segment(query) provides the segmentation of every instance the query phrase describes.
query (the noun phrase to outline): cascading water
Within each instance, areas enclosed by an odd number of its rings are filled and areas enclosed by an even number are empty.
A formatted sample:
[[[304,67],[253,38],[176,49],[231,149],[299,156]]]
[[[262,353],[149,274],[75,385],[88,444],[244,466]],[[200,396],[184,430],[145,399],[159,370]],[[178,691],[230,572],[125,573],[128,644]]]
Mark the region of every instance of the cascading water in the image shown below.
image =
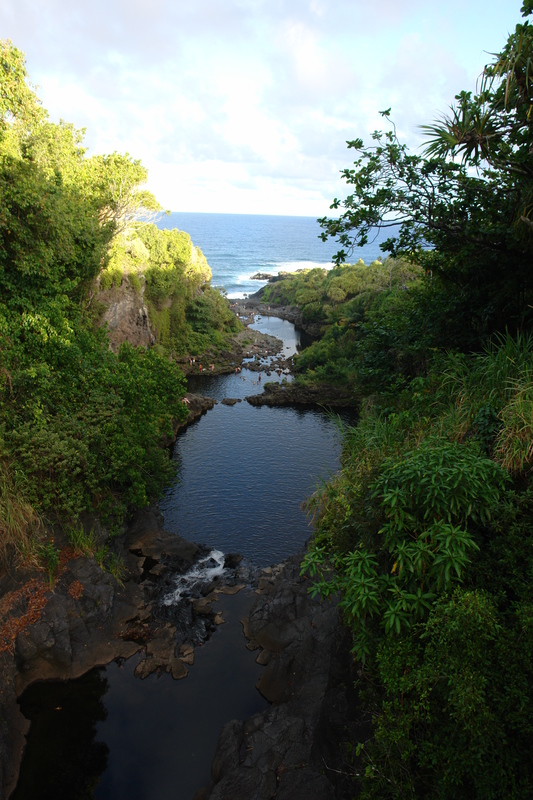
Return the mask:
[[[225,573],[224,565],[225,563],[225,556],[220,550],[212,549],[210,553],[196,562],[191,569],[182,575],[175,576],[174,581],[175,587],[160,600],[161,604],[165,606],[171,606],[176,604],[185,598],[191,597],[203,587],[210,584],[214,579],[222,577]]]

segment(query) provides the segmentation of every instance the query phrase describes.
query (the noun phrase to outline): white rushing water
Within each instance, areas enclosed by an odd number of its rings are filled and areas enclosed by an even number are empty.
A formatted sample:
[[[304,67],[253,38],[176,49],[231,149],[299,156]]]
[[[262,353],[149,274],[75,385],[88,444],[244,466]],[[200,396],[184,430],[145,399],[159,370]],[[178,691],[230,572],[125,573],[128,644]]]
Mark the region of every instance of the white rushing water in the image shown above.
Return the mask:
[[[196,589],[203,585],[208,584],[217,577],[222,576],[225,572],[224,566],[225,562],[225,557],[222,551],[213,549],[204,557],[197,562],[184,574],[175,576],[175,582],[174,589],[162,599],[162,604],[168,606],[178,603],[183,597],[187,597],[192,595]]]

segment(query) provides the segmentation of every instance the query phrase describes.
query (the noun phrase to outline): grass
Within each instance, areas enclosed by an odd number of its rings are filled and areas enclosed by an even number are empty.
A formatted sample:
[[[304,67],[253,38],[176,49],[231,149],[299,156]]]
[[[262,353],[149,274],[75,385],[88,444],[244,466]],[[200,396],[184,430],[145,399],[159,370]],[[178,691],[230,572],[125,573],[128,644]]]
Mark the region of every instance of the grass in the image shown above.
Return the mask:
[[[29,549],[32,537],[36,530],[41,527],[41,519],[31,504],[24,499],[24,482],[22,476],[7,459],[0,459],[0,560],[5,564],[14,551],[21,553]]]
[[[72,526],[67,532],[67,537],[76,554],[84,556],[89,558],[93,558],[100,569],[111,574],[120,585],[123,585],[123,580],[125,572],[125,567],[122,559],[117,553],[110,552],[108,544],[99,544],[92,528],[88,534],[80,523]]]

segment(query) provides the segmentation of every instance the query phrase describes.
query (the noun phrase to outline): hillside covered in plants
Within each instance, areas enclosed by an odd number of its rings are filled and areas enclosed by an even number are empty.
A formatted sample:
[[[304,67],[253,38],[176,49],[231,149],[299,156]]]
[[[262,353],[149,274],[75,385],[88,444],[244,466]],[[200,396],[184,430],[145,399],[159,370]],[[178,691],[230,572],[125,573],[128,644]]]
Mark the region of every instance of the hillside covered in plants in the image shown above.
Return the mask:
[[[43,553],[52,565],[58,553],[49,538],[54,527],[73,529],[83,514],[97,514],[112,532],[129,508],[146,505],[172,477],[170,458],[160,442],[171,434],[172,424],[188,415],[182,401],[185,391],[184,378],[172,359],[187,352],[198,354],[224,344],[238,325],[224,297],[210,287],[211,272],[202,253],[182,231],[159,231],[152,222],[160,208],[154,197],[142,187],[148,174],[139,162],[126,155],[88,156],[83,146],[83,132],[64,122],[52,123],[29,82],[23,54],[8,40],[0,42],[0,556],[30,561]],[[159,345],[143,349],[124,342],[116,354],[110,350],[99,297],[104,287],[120,287],[123,277],[145,298]]]
[[[301,380],[348,381],[359,399],[359,424],[344,429],[343,469],[308,501],[316,529],[302,569],[313,577],[314,591],[326,598],[340,593],[343,616],[351,632],[359,702],[371,734],[346,736],[344,777],[353,795],[362,798],[525,800],[533,795],[533,483],[533,220],[533,113],[533,29],[526,20],[511,34],[504,48],[485,69],[478,94],[460,92],[448,116],[427,127],[425,155],[412,155],[398,139],[389,111],[383,112],[386,131],[375,133],[369,147],[360,140],[347,143],[357,154],[355,164],[342,172],[351,190],[347,200],[332,203],[340,216],[321,220],[325,236],[336,236],[341,244],[336,267],[327,273],[315,269],[274,284],[268,299],[300,304],[304,314],[320,316],[325,334],[298,358]],[[394,225],[383,263],[346,265],[352,244],[364,244],[374,228]],[[524,3],[523,16],[531,15],[531,3]]]
[[[151,324],[155,331],[158,352],[174,357],[182,357],[189,354],[201,356],[209,351],[210,358],[216,358],[218,353],[232,345],[232,336],[244,328],[230,309],[227,300],[220,291],[210,286],[211,270],[200,248],[194,246],[189,235],[177,229],[161,230],[148,221],[131,221],[123,231],[117,232],[111,243],[105,268],[100,273],[97,281],[100,292],[112,289],[120,290],[126,281],[146,303]],[[96,299],[102,299],[101,293]]]

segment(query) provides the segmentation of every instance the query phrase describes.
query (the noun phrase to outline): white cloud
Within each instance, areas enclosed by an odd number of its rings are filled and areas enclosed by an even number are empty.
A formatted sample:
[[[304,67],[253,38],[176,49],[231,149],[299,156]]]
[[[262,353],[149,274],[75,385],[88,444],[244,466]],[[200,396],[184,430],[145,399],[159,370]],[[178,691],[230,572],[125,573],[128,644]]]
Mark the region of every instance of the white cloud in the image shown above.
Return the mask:
[[[416,127],[446,108],[460,89],[472,87],[488,55],[502,47],[507,33],[519,21],[521,0],[511,0],[504,5],[496,0],[446,0],[433,6],[422,0],[242,0],[91,0],[3,0],[0,9],[0,30],[26,52],[31,80],[41,85],[40,94],[53,119],[61,117],[87,129],[86,140],[91,152],[127,151],[150,168],[150,184],[165,206],[178,210],[326,214],[332,198],[343,193],[338,172],[352,160],[344,140],[363,137],[383,123],[378,111],[391,106],[400,132],[412,145],[421,139]]]

